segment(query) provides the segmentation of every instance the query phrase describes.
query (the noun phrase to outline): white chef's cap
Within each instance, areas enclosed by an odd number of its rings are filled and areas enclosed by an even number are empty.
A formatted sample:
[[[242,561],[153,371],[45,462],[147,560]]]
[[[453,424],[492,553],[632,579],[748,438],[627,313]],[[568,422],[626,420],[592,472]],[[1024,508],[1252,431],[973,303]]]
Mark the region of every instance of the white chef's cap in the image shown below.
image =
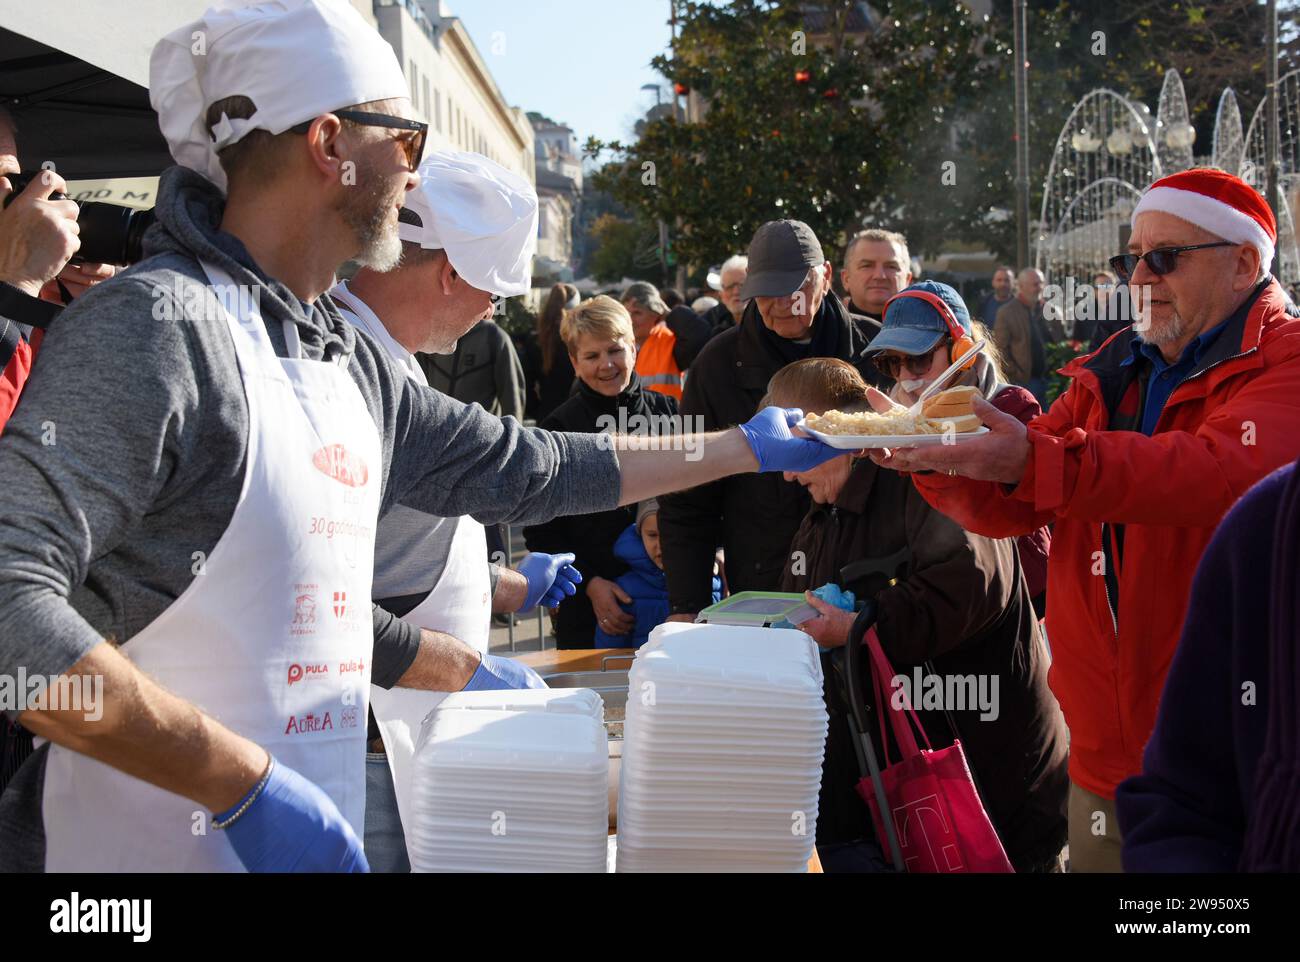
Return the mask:
[[[207,10],[200,19],[175,30],[156,43],[150,59],[150,100],[175,161],[201,173],[224,191],[226,180],[216,154],[255,128],[277,134],[320,115],[357,104],[409,96],[408,85],[390,45],[344,0],[268,0],[250,5],[222,3]],[[210,104],[234,95],[247,97],[257,106],[253,118],[223,118],[210,135],[205,116]]]
[[[532,257],[536,246],[539,198],[530,182],[480,154],[468,152],[438,151],[428,154],[419,167],[420,185],[405,194],[405,208],[399,221],[400,239],[420,244],[425,249],[444,249],[453,268],[474,288],[503,296],[525,294],[530,286]]]

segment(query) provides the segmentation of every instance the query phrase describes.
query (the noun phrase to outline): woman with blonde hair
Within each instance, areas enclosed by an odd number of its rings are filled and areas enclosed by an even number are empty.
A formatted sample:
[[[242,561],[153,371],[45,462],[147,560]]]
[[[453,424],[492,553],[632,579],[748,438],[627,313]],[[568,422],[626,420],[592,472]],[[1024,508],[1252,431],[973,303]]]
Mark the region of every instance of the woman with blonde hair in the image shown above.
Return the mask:
[[[641,427],[673,431],[678,409],[674,398],[644,388],[635,370],[636,346],[630,315],[621,302],[600,294],[583,302],[565,315],[560,330],[568,358],[577,375],[577,390],[538,424],[546,430],[586,433],[634,433]],[[543,545],[561,546],[556,551],[575,553],[574,565],[586,578],[575,595],[562,602],[555,616],[555,632],[559,648],[593,648],[597,625],[606,636],[626,635],[632,628],[635,620],[620,606],[633,601],[615,582],[628,568],[615,554],[615,544],[624,530],[635,521],[635,504],[593,514],[561,517],[544,524],[524,528],[525,541],[530,551],[544,551]]]
[[[867,347],[878,370],[895,381],[889,396],[898,403],[910,406],[929,384],[946,370],[967,346],[984,339],[986,344],[971,366],[953,378],[947,386],[975,386],[995,407],[1027,423],[1042,412],[1039,403],[1026,388],[1006,383],[1001,368],[1001,359],[985,325],[971,317],[959,293],[947,284],[924,280],[905,289],[887,303],[880,332]],[[1036,614],[1041,621],[1044,613],[1050,533],[1046,526],[1018,539],[1020,557]]]
[[[898,679],[931,678],[910,698],[935,749],[960,738],[985,807],[1016,871],[1058,871],[1066,832],[1067,741],[1063,718],[1047,686],[1047,659],[1013,542],[974,535],[930,506],[907,477],[880,467],[857,452],[846,453],[808,471],[784,475],[806,487],[814,502],[794,538],[780,587],[786,591],[809,591],[831,582],[854,593],[859,603],[874,605],[876,633]],[[860,775],[848,710],[841,697],[833,668],[827,663],[825,696],[830,714],[817,825],[817,848],[826,871],[882,871],[887,867],[866,806],[856,789]],[[811,358],[786,366],[771,379],[765,404],[803,409],[807,413],[869,409],[868,386],[854,367],[837,359]],[[807,594],[820,616],[798,626],[826,649],[847,644],[855,616]],[[956,703],[935,704],[929,693],[936,678],[939,692],[964,694]],[[868,673],[860,686],[875,717],[886,706],[876,705]],[[874,722],[870,725],[877,758],[886,758]]]

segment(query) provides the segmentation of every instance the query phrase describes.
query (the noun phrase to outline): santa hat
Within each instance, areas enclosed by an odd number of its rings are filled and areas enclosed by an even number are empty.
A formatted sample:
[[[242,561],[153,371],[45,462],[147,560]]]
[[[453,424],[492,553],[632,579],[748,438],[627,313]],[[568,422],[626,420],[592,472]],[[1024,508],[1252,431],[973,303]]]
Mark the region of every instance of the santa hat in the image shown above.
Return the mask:
[[[1182,219],[1233,243],[1249,243],[1256,247],[1265,270],[1272,264],[1277,234],[1275,218],[1263,196],[1240,178],[1217,169],[1197,168],[1176,173],[1158,180],[1143,194],[1132,215],[1132,224],[1136,225],[1138,215],[1148,211],[1161,211]]]

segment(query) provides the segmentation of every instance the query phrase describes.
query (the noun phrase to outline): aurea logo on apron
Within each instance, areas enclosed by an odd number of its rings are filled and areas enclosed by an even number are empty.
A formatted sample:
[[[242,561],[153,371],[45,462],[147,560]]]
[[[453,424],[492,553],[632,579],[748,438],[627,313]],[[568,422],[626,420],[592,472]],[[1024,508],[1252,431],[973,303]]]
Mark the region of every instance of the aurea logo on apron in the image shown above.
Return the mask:
[[[299,716],[290,716],[284,732],[285,735],[314,733],[334,730],[335,725],[332,713],[326,710],[322,716],[312,712]],[[359,714],[357,706],[344,706],[340,712],[338,724],[340,728],[356,728],[359,723]]]
[[[299,716],[290,716],[284,734],[300,734],[332,730],[334,727],[330,712],[326,711],[323,715],[319,716],[312,712]]]
[[[363,459],[349,451],[342,444],[331,444],[320,449],[313,455],[312,462],[314,467],[329,477],[349,487],[364,487],[368,480],[368,469]]]

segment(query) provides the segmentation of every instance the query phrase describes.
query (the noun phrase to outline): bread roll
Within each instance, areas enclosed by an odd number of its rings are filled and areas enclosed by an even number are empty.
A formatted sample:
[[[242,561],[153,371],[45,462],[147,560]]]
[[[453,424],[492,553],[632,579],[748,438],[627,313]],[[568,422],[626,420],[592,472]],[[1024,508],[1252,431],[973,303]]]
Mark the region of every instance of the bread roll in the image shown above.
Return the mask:
[[[942,391],[925,401],[922,408],[924,415],[929,418],[944,417],[959,417],[973,414],[972,401],[978,392],[977,388],[970,386],[959,386]]]
[[[942,433],[947,430],[950,424],[956,433],[968,433],[979,429],[983,424],[980,418],[972,413],[958,416],[927,417],[931,424]]]

